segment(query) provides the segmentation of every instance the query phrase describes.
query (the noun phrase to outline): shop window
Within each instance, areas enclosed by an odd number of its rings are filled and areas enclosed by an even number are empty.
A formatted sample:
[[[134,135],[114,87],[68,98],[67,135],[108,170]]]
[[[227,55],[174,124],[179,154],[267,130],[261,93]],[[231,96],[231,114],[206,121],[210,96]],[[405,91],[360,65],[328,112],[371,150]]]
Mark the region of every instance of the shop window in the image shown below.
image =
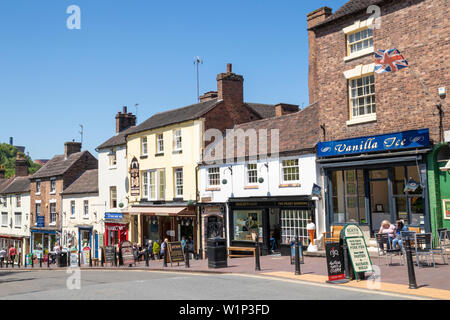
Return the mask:
[[[281,210],[281,235],[283,244],[289,244],[295,240],[296,235],[298,235],[300,243],[304,246],[308,245],[308,233],[306,228],[308,221],[311,217],[310,211],[302,210]]]
[[[262,237],[262,212],[259,210],[244,210],[240,211],[238,210],[233,212],[234,226],[234,240],[243,241],[255,241],[254,239],[257,237]]]

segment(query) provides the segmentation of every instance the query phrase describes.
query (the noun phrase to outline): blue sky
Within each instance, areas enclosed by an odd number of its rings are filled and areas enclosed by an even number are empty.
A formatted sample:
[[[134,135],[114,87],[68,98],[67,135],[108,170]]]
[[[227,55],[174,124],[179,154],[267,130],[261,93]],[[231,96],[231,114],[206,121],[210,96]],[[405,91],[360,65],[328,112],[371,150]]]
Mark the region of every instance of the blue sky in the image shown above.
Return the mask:
[[[322,6],[328,6],[336,10],[347,0],[285,1],[243,0],[173,1],[131,0],[125,1],[85,0],[2,0],[0,4],[0,142],[9,142],[9,137],[14,137],[14,144],[25,146],[33,159],[48,158],[64,152],[64,141],[80,140],[79,123],[84,126],[84,147],[96,156],[95,148],[115,133],[115,114],[126,105],[133,113],[138,102],[138,123],[155,113],[196,103],[196,76],[193,61],[194,56],[203,56],[204,64],[200,66],[200,92],[216,90],[216,74],[226,71],[226,63],[233,63],[233,72],[244,75],[244,93],[246,102],[308,104],[308,47],[306,25],[306,14]],[[67,6],[75,4],[81,8],[81,30],[70,30],[66,28]]]

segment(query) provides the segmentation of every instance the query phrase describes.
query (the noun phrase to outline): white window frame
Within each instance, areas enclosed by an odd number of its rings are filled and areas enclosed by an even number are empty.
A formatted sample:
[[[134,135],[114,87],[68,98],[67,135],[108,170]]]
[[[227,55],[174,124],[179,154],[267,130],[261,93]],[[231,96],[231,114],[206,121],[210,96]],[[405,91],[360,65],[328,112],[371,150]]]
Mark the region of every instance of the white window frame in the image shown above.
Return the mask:
[[[256,163],[246,163],[245,166],[245,173],[246,185],[254,185],[258,184],[258,164]],[[256,180],[255,182],[251,182],[250,179],[250,173],[252,172],[256,172]],[[255,168],[253,169],[249,169],[249,166],[255,166]]]
[[[71,205],[70,209],[71,207],[71,216],[74,217],[75,217],[76,213],[76,204],[75,200],[71,200],[70,205]]]
[[[7,197],[5,196],[6,197],[1,197],[2,201],[2,205],[3,207],[7,207]]]
[[[50,194],[56,194],[56,178],[51,178],[50,181]]]
[[[143,190],[144,197],[148,200],[161,200],[165,199],[165,185],[166,187],[165,178],[165,169],[154,169],[143,172],[143,186],[144,192]]]
[[[117,186],[110,186],[109,190],[110,190],[109,194],[110,202],[110,209],[117,209],[118,204],[117,195]],[[115,190],[115,200],[116,204],[117,205],[113,206],[113,196],[111,195],[113,195],[112,191]]]
[[[41,180],[36,180],[36,195],[40,195],[41,193]]]
[[[156,135],[156,145],[157,151],[156,149],[156,154],[163,154],[164,152],[164,137],[163,133]]]
[[[52,202],[52,200],[49,205],[49,209],[50,225],[56,225],[57,217],[57,211],[56,202]],[[54,212],[52,215],[52,205],[54,208]],[[54,220],[51,219],[54,218]]]
[[[348,61],[370,54],[374,53],[374,44],[373,46],[374,38],[373,32],[374,30],[374,25],[375,19],[371,18],[363,21],[356,20],[354,24],[341,30],[344,32],[346,39],[345,38],[346,44],[346,56],[344,57],[344,61]],[[350,36],[365,30],[372,30],[372,36],[367,38],[369,42],[369,46],[367,48],[363,48],[352,53],[351,54]],[[363,42],[366,38],[362,40]]]
[[[8,225],[8,212],[2,212],[1,215],[1,223],[2,227],[7,227]],[[4,217],[6,217],[6,223],[4,223]]]
[[[183,186],[183,168],[176,168],[174,169],[174,173],[175,197],[178,198],[183,198],[184,189]],[[179,175],[181,172],[181,178],[180,180]],[[179,183],[180,181],[181,179],[181,184]],[[181,188],[181,193],[179,192],[180,190]]]
[[[353,78],[348,80],[349,99],[350,115],[350,120],[360,118],[367,118],[373,116],[376,112],[376,101],[375,82],[375,78],[374,74],[367,74],[359,77]],[[359,100],[364,98],[364,103],[362,107],[365,113],[359,114],[361,106],[354,106],[354,100]],[[371,101],[371,104],[366,104],[366,100],[368,97]],[[369,106],[372,112],[366,112]],[[362,91],[361,96],[359,93],[360,89]],[[361,81],[361,85],[358,84],[358,81]],[[354,114],[355,109],[358,114]],[[356,92],[356,96],[352,95]],[[355,87],[352,85],[355,84]],[[372,110],[375,108],[375,111]],[[368,92],[365,91],[368,90]]]
[[[150,175],[148,171],[144,171],[142,174],[142,184],[143,198],[145,199],[149,199],[149,182],[148,184],[149,175]]]
[[[15,228],[20,229],[22,226],[22,213],[20,212],[15,212],[14,215],[14,226]],[[17,218],[18,220],[18,216],[20,218],[20,222],[18,224]]]
[[[173,131],[173,135],[174,141],[173,139],[174,147],[174,151],[181,151],[182,149],[182,133],[181,129],[178,129]]]
[[[87,199],[83,200],[83,217],[85,218],[89,217],[89,200],[85,200]]]
[[[141,140],[141,155],[144,156],[148,156],[148,138],[146,137],[142,137]]]
[[[20,194],[15,196],[16,200],[16,208],[21,208],[21,196]]]
[[[281,178],[279,179],[284,183],[299,183],[300,181],[300,162],[298,158],[295,158],[291,159],[286,159],[280,160]],[[290,180],[286,180],[285,177],[285,169],[291,168],[295,168],[297,167],[298,169],[298,179],[294,180],[295,179]],[[285,161],[292,161],[297,162],[297,165],[294,165],[284,166],[283,162]],[[291,173],[289,174],[294,175],[297,173],[293,172],[295,173]]]
[[[207,178],[208,186],[213,187],[221,186],[220,185],[221,181],[220,180],[221,177],[220,172],[220,167],[212,167],[207,169]],[[214,175],[218,175],[218,178],[213,178]],[[217,172],[210,172],[213,170],[217,170]],[[216,183],[210,183],[213,181],[218,182]]]
[[[113,148],[108,155],[109,161],[109,167],[111,168],[115,168],[117,165],[117,152],[115,148]]]

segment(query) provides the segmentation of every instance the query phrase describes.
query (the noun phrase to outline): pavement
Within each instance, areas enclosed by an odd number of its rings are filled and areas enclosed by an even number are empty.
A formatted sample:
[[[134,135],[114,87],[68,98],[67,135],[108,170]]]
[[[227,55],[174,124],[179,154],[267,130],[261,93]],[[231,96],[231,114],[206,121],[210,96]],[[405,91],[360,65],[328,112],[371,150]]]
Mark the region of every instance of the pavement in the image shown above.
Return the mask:
[[[254,257],[228,259],[228,268],[209,269],[207,260],[190,260],[190,268],[186,268],[185,263],[174,264],[163,267],[163,260],[151,260],[147,268],[144,262],[139,262],[131,267],[125,266],[116,267],[109,265],[94,267],[82,266],[81,269],[104,270],[113,270],[117,271],[130,270],[198,273],[207,274],[227,274],[260,276],[275,279],[293,280],[304,282],[323,284],[328,280],[327,274],[326,259],[322,257],[312,257],[306,256],[301,266],[301,275],[295,275],[295,266],[290,264],[290,257],[282,256],[262,256],[260,259],[261,271],[255,271],[255,261]],[[387,265],[384,257],[379,261],[377,257],[372,257],[372,262],[378,272],[369,278],[370,273],[366,274],[368,279],[363,281],[352,281],[348,283],[334,285],[341,287],[363,288],[383,292],[412,295],[426,298],[450,300],[450,266],[444,263],[440,256],[435,257],[436,266],[414,267],[418,289],[409,289],[409,279],[406,265],[399,265],[398,258],[394,258],[393,265]],[[54,265],[49,268],[44,264],[42,270],[53,270],[57,269]],[[1,271],[13,271],[10,266],[8,269],[1,269]],[[40,270],[39,266],[35,266],[34,270]],[[16,266],[14,270],[18,271]]]

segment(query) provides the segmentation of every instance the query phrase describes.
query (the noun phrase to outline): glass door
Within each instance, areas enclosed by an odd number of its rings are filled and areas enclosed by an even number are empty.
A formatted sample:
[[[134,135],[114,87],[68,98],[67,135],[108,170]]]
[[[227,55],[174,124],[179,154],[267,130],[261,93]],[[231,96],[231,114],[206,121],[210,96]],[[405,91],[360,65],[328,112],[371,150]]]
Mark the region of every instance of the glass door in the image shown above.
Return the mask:
[[[369,170],[370,199],[371,228],[373,234],[378,233],[382,221],[387,220],[392,223],[391,218],[391,214],[389,198],[388,169],[382,170]]]

